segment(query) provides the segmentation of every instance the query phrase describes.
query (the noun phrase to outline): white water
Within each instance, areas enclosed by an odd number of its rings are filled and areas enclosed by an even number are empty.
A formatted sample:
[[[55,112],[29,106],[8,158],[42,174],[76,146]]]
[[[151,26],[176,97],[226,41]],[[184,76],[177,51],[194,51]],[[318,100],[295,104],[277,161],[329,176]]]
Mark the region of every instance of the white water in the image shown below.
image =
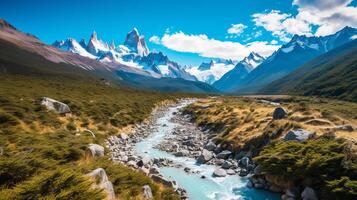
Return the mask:
[[[159,127],[157,131],[153,133],[143,141],[136,144],[135,149],[139,155],[146,156],[153,158],[166,158],[171,160],[184,166],[183,168],[165,167],[160,169],[160,173],[167,178],[171,180],[175,180],[179,186],[185,189],[192,200],[275,200],[280,199],[278,194],[273,193],[262,190],[251,189],[246,187],[247,180],[249,179],[240,177],[237,175],[229,176],[221,178],[215,178],[211,176],[216,166],[210,165],[197,165],[194,159],[186,157],[176,157],[166,152],[152,148],[164,139],[165,135],[170,134],[176,125],[176,124],[169,121],[173,116],[173,112],[177,112],[178,109],[186,105],[187,104],[182,104],[175,107],[171,107],[165,114],[165,115],[157,120],[156,125]],[[199,171],[199,174],[187,173],[182,169],[185,167],[189,167],[193,171]],[[200,178],[203,174],[207,177],[204,179]]]

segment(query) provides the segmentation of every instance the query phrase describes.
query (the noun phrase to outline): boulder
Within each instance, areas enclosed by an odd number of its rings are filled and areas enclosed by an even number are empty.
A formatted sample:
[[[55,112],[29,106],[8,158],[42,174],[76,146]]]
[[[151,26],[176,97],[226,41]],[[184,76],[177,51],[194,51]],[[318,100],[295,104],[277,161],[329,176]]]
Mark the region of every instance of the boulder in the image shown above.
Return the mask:
[[[94,179],[96,179],[98,176],[100,180],[98,184],[96,184],[96,188],[97,187],[104,190],[107,194],[107,198],[110,199],[115,199],[115,194],[114,189],[112,184],[109,180],[105,171],[103,168],[98,168],[96,169],[86,175]]]
[[[104,156],[104,147],[100,145],[96,144],[89,144],[88,149],[88,151],[92,157],[99,157]]]
[[[245,169],[241,169],[240,173],[239,171],[239,176],[244,177],[248,175],[249,173],[249,171]]]
[[[168,187],[175,188],[177,187],[177,185],[175,181],[171,181],[164,178],[163,176],[154,174],[152,175],[151,176],[152,180],[154,180],[156,182],[162,183],[164,185]]]
[[[229,169],[225,172],[229,175],[232,175],[236,174],[236,171],[232,170],[234,169]]]
[[[159,174],[159,170],[160,171],[158,167],[152,167],[149,169],[149,173],[152,174]]]
[[[296,130],[291,130],[285,135],[284,140],[287,141],[297,141],[301,142],[311,138],[315,135],[314,134],[310,132],[303,129],[300,129]]]
[[[234,166],[233,165],[230,161],[225,160],[227,161],[223,161],[225,162],[220,166],[224,169],[228,169]]]
[[[285,192],[286,197],[296,199],[298,199],[300,195],[300,189],[296,187],[292,187],[292,188],[287,189]]]
[[[302,200],[318,200],[316,193],[313,188],[309,187],[305,187],[305,188],[301,194],[301,196]]]
[[[248,168],[250,160],[249,158],[245,156],[246,157],[244,157],[238,161],[238,165],[239,167]]]
[[[71,112],[71,111],[68,105],[64,103],[58,101],[47,97],[43,97],[41,100],[41,105],[45,106],[48,110],[52,110],[59,114],[62,114]]]
[[[205,163],[212,159],[213,157],[213,153],[205,149],[202,150],[204,151],[202,151],[200,156],[197,158],[197,162],[201,164]]]
[[[181,150],[173,154],[177,157],[182,157],[188,155],[189,155],[189,151],[184,149],[182,150]]]
[[[144,198],[147,199],[152,199],[153,197],[152,191],[149,185],[144,185],[142,188],[142,193]]]
[[[210,151],[214,151],[215,150],[217,146],[214,144],[216,143],[214,143],[211,141],[207,143],[204,147],[206,149]]]
[[[254,171],[254,174],[259,175],[262,173],[262,169],[261,165],[257,165],[254,169],[253,173]]]
[[[150,163],[151,161],[152,160],[148,157],[144,157],[137,162],[137,166],[141,167],[146,165]]]
[[[120,137],[122,140],[126,140],[130,138],[126,135],[127,134],[122,133],[121,132]]]
[[[213,177],[225,177],[227,175],[225,170],[220,168],[216,169],[213,173]]]
[[[231,151],[225,150],[221,152],[216,156],[216,157],[220,159],[226,159],[233,153]]]
[[[274,110],[273,115],[273,119],[274,119],[276,120],[285,118],[287,114],[285,110],[281,107],[278,107]]]

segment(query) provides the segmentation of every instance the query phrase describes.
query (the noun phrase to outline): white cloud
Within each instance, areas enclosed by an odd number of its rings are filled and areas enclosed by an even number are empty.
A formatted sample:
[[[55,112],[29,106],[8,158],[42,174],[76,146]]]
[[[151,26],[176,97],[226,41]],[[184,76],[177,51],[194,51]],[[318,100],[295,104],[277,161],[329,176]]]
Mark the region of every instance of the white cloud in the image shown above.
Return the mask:
[[[256,13],[252,15],[252,16],[256,26],[260,26],[262,27],[273,34],[273,36],[277,37],[282,41],[289,41],[290,37],[294,34],[305,35],[311,35],[311,28],[309,24],[305,21],[297,18],[292,18],[290,14],[285,13],[281,13],[281,12],[277,10],[273,10],[267,13]]]
[[[239,34],[243,33],[244,29],[248,27],[243,24],[232,24],[230,28],[227,31],[228,34],[232,34],[239,35]]]
[[[339,7],[344,7],[348,5],[353,1],[351,0],[293,0],[293,5],[296,5],[302,8],[317,10],[323,11],[324,10],[328,10],[335,9]]]
[[[282,41],[289,41],[293,34],[304,35],[311,35],[322,36],[332,34],[346,26],[357,27],[357,7],[349,6],[352,0],[294,0],[292,4],[298,6],[298,14],[294,16],[287,14],[277,10],[271,10],[270,12],[258,13],[252,15],[254,21],[256,26],[260,26],[272,33],[272,35],[277,37]],[[316,31],[313,35],[311,28],[313,26],[318,26]]]
[[[196,53],[203,57],[229,59],[238,60],[243,58],[253,51],[258,53],[264,56],[268,56],[280,46],[270,44],[267,42],[263,42],[259,41],[250,43],[246,45],[237,42],[227,41],[222,41],[211,38],[204,34],[194,35],[185,34],[185,33],[181,31],[171,34],[165,34],[161,39],[161,44],[170,49],[180,52]]]
[[[160,44],[160,38],[157,36],[155,35],[149,38],[150,43],[151,42],[156,44]]]

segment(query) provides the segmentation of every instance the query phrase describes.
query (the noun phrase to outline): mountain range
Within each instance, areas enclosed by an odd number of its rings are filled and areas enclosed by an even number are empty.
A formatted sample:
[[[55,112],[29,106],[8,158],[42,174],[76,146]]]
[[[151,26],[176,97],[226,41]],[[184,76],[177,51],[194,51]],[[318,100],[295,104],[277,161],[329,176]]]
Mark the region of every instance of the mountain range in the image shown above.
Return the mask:
[[[216,87],[224,91],[237,94],[254,94],[256,93],[265,86],[274,81],[290,73],[308,61],[318,56],[342,45],[356,38],[357,30],[350,27],[346,27],[332,35],[321,37],[317,37],[313,36],[311,37],[295,35],[288,43],[283,45],[275,52],[254,69],[242,78],[238,75],[230,79],[238,79],[233,81],[225,80],[228,77],[222,77],[223,80],[217,80]],[[226,84],[223,83],[226,81]]]
[[[138,47],[121,45],[117,47],[115,51],[113,49],[114,45],[108,45],[97,39],[95,32],[87,45],[83,40],[78,43],[75,39],[69,39],[65,41],[59,41],[55,42],[56,47],[44,44],[39,39],[32,35],[20,31],[4,20],[0,20],[0,43],[1,47],[0,60],[0,73],[11,74],[34,74],[42,76],[49,75],[57,77],[65,75],[72,77],[82,77],[98,79],[103,79],[114,84],[119,84],[128,87],[133,87],[139,89],[180,92],[211,93],[218,91],[208,84],[196,81],[194,77],[186,73],[181,73],[183,70],[171,73],[178,78],[165,77],[160,74],[143,69],[139,67],[132,67],[109,59],[121,59],[118,54],[127,55],[132,55],[134,59],[139,59],[143,63],[148,63],[147,67],[158,65],[149,65],[152,57],[158,56],[164,58],[162,62],[168,62],[168,69],[175,69],[176,65],[159,53],[150,53],[140,46],[146,43],[139,44]],[[181,75],[187,75],[187,79],[181,78]],[[122,53],[117,49],[123,49]],[[154,78],[153,74],[158,76]],[[127,77],[136,77],[130,79]]]

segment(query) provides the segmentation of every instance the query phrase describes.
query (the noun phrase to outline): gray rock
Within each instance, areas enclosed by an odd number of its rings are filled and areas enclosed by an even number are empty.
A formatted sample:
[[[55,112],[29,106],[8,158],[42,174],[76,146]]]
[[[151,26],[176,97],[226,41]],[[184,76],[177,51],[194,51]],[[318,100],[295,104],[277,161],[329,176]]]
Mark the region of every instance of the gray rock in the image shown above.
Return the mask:
[[[225,160],[227,161],[223,161],[225,162],[220,166],[224,169],[228,169],[234,166],[233,165],[230,161]]]
[[[310,132],[303,129],[300,129],[296,130],[291,130],[285,135],[284,140],[287,141],[297,141],[301,142],[306,140],[312,138],[314,134]]]
[[[153,197],[152,191],[149,185],[144,185],[142,188],[142,193],[144,198],[147,199],[152,199]]]
[[[186,173],[189,173],[191,169],[187,167],[185,167],[184,170]]]
[[[58,101],[47,97],[43,97],[41,100],[41,105],[45,106],[48,110],[52,110],[59,114],[62,114],[71,112],[71,111],[68,105],[64,103]]]
[[[110,199],[115,199],[115,194],[112,183],[110,182],[104,169],[102,168],[98,168],[96,169],[86,175],[94,179],[96,179],[96,177],[99,177],[100,181],[99,180],[99,184],[97,184],[97,187],[104,190],[107,194],[107,198]]]
[[[229,175],[232,175],[236,174],[236,171],[232,170],[234,169],[229,169],[225,172]]]
[[[318,200],[316,193],[311,187],[305,187],[305,188],[301,194],[301,196],[302,200]]]
[[[225,150],[221,152],[215,157],[222,159],[226,159],[233,153],[231,151]]]
[[[204,147],[206,149],[210,151],[214,151],[215,150],[217,146],[214,144],[216,143],[214,143],[211,141],[207,143]]]
[[[152,180],[156,181],[157,182],[162,183],[164,185],[168,187],[176,188],[177,186],[176,182],[175,181],[171,181],[164,178],[163,176],[154,174],[155,175],[151,175]]]
[[[243,151],[241,151],[237,154],[236,154],[235,158],[236,160],[240,160],[242,158],[246,156],[247,152]]]
[[[89,144],[88,148],[89,152],[92,157],[99,157],[104,156],[104,147],[100,145],[96,144]]]
[[[274,110],[273,115],[273,119],[278,120],[276,119],[281,119],[285,118],[287,114],[285,110],[281,107],[278,107]]]
[[[200,156],[197,158],[197,162],[202,164],[207,162],[213,158],[213,153],[205,149],[202,150],[204,151],[202,151]]]
[[[149,173],[152,174],[159,174],[159,168],[157,167],[152,167],[149,169]]]
[[[173,154],[177,157],[181,157],[189,155],[189,151],[184,149],[182,150],[181,150]]]
[[[216,177],[225,177],[227,175],[225,170],[220,168],[216,169],[213,173],[213,176]]]
[[[151,159],[148,157],[144,157],[137,162],[137,166],[141,167],[146,165],[150,163]]]
[[[127,134],[122,133],[121,132],[120,137],[122,140],[126,140],[130,138],[126,135]]]
[[[253,188],[253,183],[249,180],[247,184],[248,189],[249,188]]]
[[[290,188],[285,191],[285,195],[288,197],[296,199],[300,196],[300,192],[299,188],[295,187],[291,187],[293,188]]]
[[[131,160],[127,162],[127,165],[132,167],[137,168],[137,163],[133,160]]]
[[[346,131],[350,132],[354,131],[354,127],[351,125],[338,125],[340,126],[336,126],[335,129],[336,130]]]
[[[245,168],[249,168],[248,167],[250,160],[248,157],[244,157],[238,161],[238,166]]]
[[[249,173],[249,171],[245,169],[241,169],[240,173],[239,171],[239,176],[244,177],[248,175]]]

